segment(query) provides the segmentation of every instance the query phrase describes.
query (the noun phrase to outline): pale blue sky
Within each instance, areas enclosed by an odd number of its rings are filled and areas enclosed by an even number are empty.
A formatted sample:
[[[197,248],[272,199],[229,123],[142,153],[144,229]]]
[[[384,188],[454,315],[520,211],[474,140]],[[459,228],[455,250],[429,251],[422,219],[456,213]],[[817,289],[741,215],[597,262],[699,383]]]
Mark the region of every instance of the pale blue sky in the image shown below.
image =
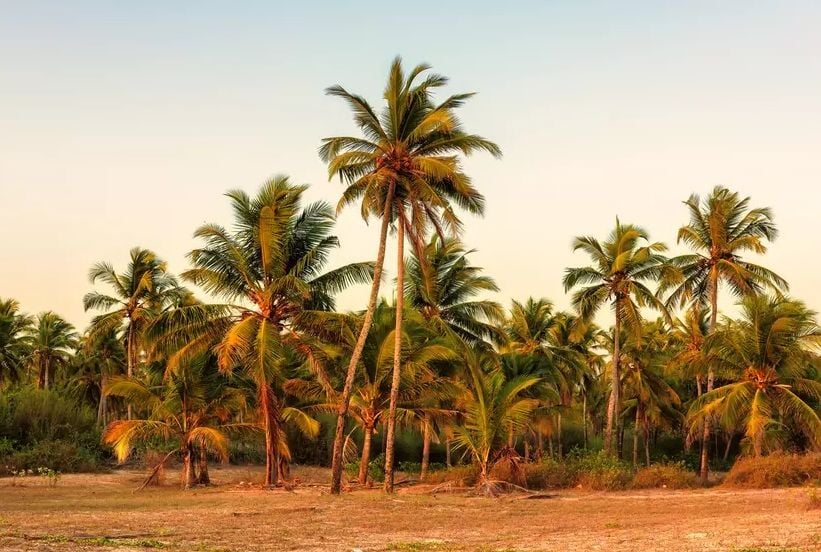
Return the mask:
[[[466,243],[480,250],[474,257],[502,286],[501,301],[537,294],[567,305],[560,283],[563,267],[587,262],[569,250],[574,234],[605,235],[616,217],[648,227],[653,238],[674,245],[675,229],[687,220],[681,200],[721,183],[753,197],[754,204],[772,206],[782,234],[764,261],[791,281],[794,294],[820,310],[818,225],[821,167],[821,3],[807,1],[637,2],[418,2],[399,4],[368,2],[156,2],[0,2],[0,297],[16,297],[30,313],[52,308],[82,326],[89,320],[81,306],[89,265],[107,259],[121,267],[134,244],[154,249],[178,272],[186,267],[184,254],[196,245],[190,234],[203,221],[230,223],[224,190],[238,186],[252,192],[266,177],[279,172],[314,185],[309,196],[336,202],[342,187],[328,179],[316,152],[321,137],[354,131],[345,107],[322,90],[337,82],[378,102],[390,59],[400,53],[408,64],[426,61],[453,80],[450,90],[480,92],[462,113],[467,128],[497,141],[506,153],[501,162],[480,155],[466,165],[489,202],[485,219],[467,219]],[[373,258],[376,234],[352,211],[342,216],[337,230],[344,246],[333,263]],[[341,308],[362,308],[366,292],[362,288],[343,295]]]

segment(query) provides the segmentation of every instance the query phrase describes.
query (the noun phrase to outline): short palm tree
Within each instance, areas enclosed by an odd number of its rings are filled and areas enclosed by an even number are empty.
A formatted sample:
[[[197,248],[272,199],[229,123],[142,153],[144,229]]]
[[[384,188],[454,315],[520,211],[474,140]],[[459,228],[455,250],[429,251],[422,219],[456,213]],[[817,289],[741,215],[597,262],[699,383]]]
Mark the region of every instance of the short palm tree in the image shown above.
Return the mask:
[[[346,417],[356,369],[376,307],[384,259],[388,227],[393,223],[397,232],[397,302],[396,337],[393,374],[393,413],[389,414],[386,456],[386,491],[393,490],[393,445],[395,406],[400,376],[399,355],[403,307],[404,271],[404,247],[406,236],[421,259],[427,232],[433,227],[443,239],[445,230],[458,231],[462,225],[453,208],[453,204],[473,214],[483,213],[483,197],[473,186],[461,166],[461,156],[484,150],[497,157],[502,154],[498,146],[480,136],[466,133],[455,112],[473,94],[456,94],[437,104],[432,94],[447,83],[447,77],[428,73],[430,66],[421,64],[406,73],[398,56],[392,64],[384,94],[385,105],[379,115],[365,99],[337,85],[326,89],[327,94],[344,99],[351,109],[362,136],[338,136],[324,139],[320,151],[321,158],[328,163],[329,177],[339,176],[347,186],[338,205],[338,210],[358,201],[365,221],[373,216],[381,219],[379,246],[375,266],[375,275],[362,327],[347,370],[334,441],[331,492],[336,495],[341,491],[342,457]]]
[[[56,369],[67,365],[74,351],[79,343],[78,335],[72,325],[54,312],[48,311],[37,315],[34,325],[31,327],[28,339],[30,350],[29,362],[37,374],[37,384],[39,389],[46,389],[54,382]]]
[[[0,383],[7,381],[16,381],[19,377],[29,353],[29,349],[27,337],[30,333],[33,322],[31,317],[20,312],[20,307],[18,302],[12,299],[0,300]]]
[[[102,427],[106,426],[110,408],[109,398],[103,391],[111,377],[124,375],[126,366],[125,351],[116,330],[106,335],[99,336],[96,341],[89,340],[87,335],[81,339],[72,363],[73,369],[70,380],[70,386],[74,389],[75,393],[87,402],[97,406],[97,424]]]
[[[540,379],[532,375],[519,375],[508,379],[494,354],[466,349],[464,354],[467,376],[467,391],[464,397],[464,423],[455,429],[455,445],[469,452],[478,470],[478,487],[485,492],[493,493],[493,485],[489,478],[490,469],[506,448],[507,437],[511,434],[522,430],[530,423],[532,414],[539,406],[539,399],[526,395],[527,391],[539,384]]]
[[[184,462],[182,485],[185,490],[200,482],[207,483],[206,453],[216,454],[222,460],[228,460],[228,431],[249,426],[242,424],[231,424],[232,416],[244,408],[245,401],[243,392],[229,383],[224,376],[218,373],[214,362],[206,355],[179,366],[168,374],[148,374],[145,380],[117,376],[111,379],[104,390],[106,395],[121,397],[130,402],[139,402],[142,410],[149,413],[145,419],[119,420],[111,422],[104,431],[103,441],[113,448],[119,462],[125,461],[137,443],[159,438],[176,444],[165,459],[178,451]],[[200,457],[200,478],[195,462]]]
[[[127,376],[133,377],[143,343],[144,332],[153,319],[164,309],[175,303],[177,299],[188,293],[178,285],[176,278],[167,271],[167,264],[152,251],[140,248],[133,248],[130,252],[130,262],[125,272],[118,274],[110,263],[103,262],[97,263],[90,269],[89,278],[92,284],[99,282],[107,284],[114,293],[110,295],[94,291],[85,295],[83,301],[85,310],[103,310],[107,312],[94,317],[89,328],[89,340],[94,341],[113,331],[121,331],[126,352]],[[130,419],[132,412],[129,404],[127,415]]]
[[[693,301],[710,305],[709,334],[715,330],[718,316],[718,304],[719,288],[722,283],[726,284],[735,295],[740,296],[755,294],[766,288],[777,290],[788,290],[788,284],[784,279],[769,269],[742,259],[741,255],[745,253],[762,254],[766,252],[765,242],[776,239],[777,233],[770,208],[749,208],[750,198],[744,198],[719,185],[703,200],[694,193],[685,203],[690,214],[690,222],[678,230],[678,242],[683,242],[693,249],[694,253],[671,258],[671,264],[679,268],[683,277],[678,283],[664,287],[672,289],[667,301],[669,305],[684,305]],[[703,481],[707,480],[709,466],[708,461],[709,425],[705,425],[703,431],[700,473]],[[714,388],[714,373],[710,365],[707,375],[707,392]]]
[[[338,239],[331,234],[335,215],[328,204],[319,202],[302,207],[303,194],[308,187],[292,185],[286,176],[277,176],[264,184],[254,198],[237,189],[228,193],[234,212],[235,226],[232,232],[217,224],[204,224],[194,234],[206,244],[188,254],[193,267],[182,274],[183,278],[228,301],[224,304],[205,305],[194,303],[179,308],[158,319],[149,332],[167,347],[178,350],[170,357],[169,366],[173,368],[179,361],[213,348],[222,370],[242,369],[255,383],[266,439],[266,486],[277,483],[284,417],[279,390],[286,380],[296,354],[307,364],[329,394],[335,393],[324,369],[326,358],[320,337],[329,337],[330,327],[337,326],[340,316],[330,312],[334,306],[334,294],[353,284],[369,282],[374,271],[371,263],[353,263],[323,273],[330,253],[340,245]]]
[[[707,344],[718,359],[717,364],[727,371],[736,374],[733,382],[706,393],[692,403],[689,416],[691,435],[698,433],[702,425],[712,420],[731,430],[742,427],[756,457],[764,452],[767,431],[778,426],[789,426],[805,434],[812,449],[821,448],[821,418],[816,408],[821,400],[821,358],[818,353],[821,349],[821,332],[815,320],[815,313],[807,309],[803,303],[780,296],[770,297],[759,295],[744,298],[741,303],[742,313],[740,320],[727,322],[710,335]]]
[[[602,306],[608,303],[613,307],[615,322],[613,333],[614,339],[610,398],[608,406],[604,449],[613,454],[613,431],[615,422],[621,407],[620,396],[621,371],[620,366],[620,336],[623,326],[629,331],[640,332],[642,319],[640,309],[646,307],[654,308],[666,313],[666,309],[646,284],[674,277],[666,267],[666,258],[660,253],[666,250],[666,246],[659,242],[649,242],[647,232],[636,226],[623,224],[617,219],[616,226],[606,241],[601,242],[591,237],[576,237],[572,249],[585,251],[593,261],[593,266],[566,269],[563,281],[566,291],[579,286],[584,286],[573,294],[573,304],[584,321],[589,321]]]

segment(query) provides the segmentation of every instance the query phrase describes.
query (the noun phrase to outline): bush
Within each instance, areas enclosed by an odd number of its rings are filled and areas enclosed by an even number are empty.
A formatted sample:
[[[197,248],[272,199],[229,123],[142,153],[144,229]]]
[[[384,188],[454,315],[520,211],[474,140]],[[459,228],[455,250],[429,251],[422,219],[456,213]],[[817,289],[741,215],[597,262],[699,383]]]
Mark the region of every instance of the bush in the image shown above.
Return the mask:
[[[742,457],[738,459],[726,476],[723,484],[731,487],[758,488],[797,486],[821,482],[821,453],[813,453],[801,455],[782,453],[774,453],[767,456],[757,457]]]
[[[59,390],[40,390],[28,385],[5,392],[0,397],[0,434],[22,446],[42,441],[75,441],[85,435],[92,434],[99,440],[99,435],[95,428],[96,414],[86,405],[80,403],[71,396]]]
[[[555,461],[551,459],[547,459],[540,463],[527,464],[524,468],[525,478],[527,488],[532,489],[567,488],[575,486],[577,483],[578,474],[567,463]]]
[[[698,480],[694,472],[690,471],[682,461],[678,463],[662,464],[658,464],[638,470],[633,478],[632,486],[637,489],[654,488],[664,488],[675,489],[692,488],[698,486]]]
[[[471,465],[463,465],[430,472],[429,472],[424,483],[435,484],[440,484],[450,482],[460,486],[471,486],[475,484],[478,473],[476,468]]]
[[[385,466],[385,457],[383,453],[381,453],[369,462],[368,467],[368,479],[375,482],[383,482],[385,477],[384,464]],[[356,478],[359,472],[360,460],[345,465],[345,470],[350,478]]]
[[[576,482],[578,487],[596,490],[620,490],[628,487],[632,480],[633,470],[628,464],[601,451],[590,454],[586,454],[576,451],[571,451],[567,460],[571,468],[579,475]]]
[[[72,442],[62,441],[43,441],[29,446],[0,458],[0,473],[8,474],[13,471],[26,470],[36,470],[42,467],[61,472],[90,472],[99,471],[103,464],[101,458],[93,452]]]

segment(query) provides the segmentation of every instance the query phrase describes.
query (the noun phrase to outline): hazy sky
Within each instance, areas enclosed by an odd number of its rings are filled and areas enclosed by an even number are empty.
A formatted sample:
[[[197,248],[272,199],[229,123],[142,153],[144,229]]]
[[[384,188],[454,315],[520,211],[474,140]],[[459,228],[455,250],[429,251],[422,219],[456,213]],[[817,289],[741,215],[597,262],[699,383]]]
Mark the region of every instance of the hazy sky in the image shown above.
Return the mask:
[[[82,327],[89,319],[81,304],[91,263],[107,259],[122,270],[131,246],[155,249],[178,272],[187,266],[184,255],[197,244],[190,234],[203,222],[231,223],[224,191],[238,186],[252,193],[267,177],[280,172],[312,185],[309,197],[336,202],[342,187],[330,181],[316,152],[322,137],[355,132],[345,105],[322,91],[336,82],[379,102],[390,59],[400,53],[408,65],[424,61],[453,80],[449,92],[479,91],[461,114],[468,129],[497,141],[505,152],[502,161],[479,155],[465,164],[489,205],[485,219],[466,218],[466,242],[479,250],[473,257],[503,287],[499,300],[544,295],[566,307],[561,278],[564,267],[585,264],[588,259],[569,250],[574,234],[606,235],[617,216],[646,227],[654,238],[674,245],[676,229],[688,219],[681,202],[692,192],[707,193],[716,183],[729,186],[774,209],[781,234],[763,262],[790,280],[793,294],[821,310],[821,250],[817,233],[821,204],[821,3],[784,1],[654,2],[412,2],[401,5],[381,2],[0,2],[0,297],[15,297],[29,313],[51,308]],[[374,258],[377,226],[367,227],[353,209],[340,217],[338,231],[343,247],[332,263]],[[359,289],[342,296],[341,308],[363,308],[367,290]]]

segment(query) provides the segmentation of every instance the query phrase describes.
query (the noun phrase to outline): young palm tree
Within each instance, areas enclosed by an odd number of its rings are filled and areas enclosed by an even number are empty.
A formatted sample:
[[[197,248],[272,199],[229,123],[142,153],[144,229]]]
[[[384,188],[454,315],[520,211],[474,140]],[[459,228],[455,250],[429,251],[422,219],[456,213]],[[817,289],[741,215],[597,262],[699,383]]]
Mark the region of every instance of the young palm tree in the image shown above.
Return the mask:
[[[81,339],[72,363],[73,369],[70,379],[70,386],[83,401],[97,406],[97,424],[102,427],[106,427],[110,409],[109,398],[103,391],[107,385],[108,379],[125,373],[125,351],[116,331],[112,331],[108,334],[101,336],[95,341],[91,341],[87,335]]]
[[[94,291],[85,295],[83,301],[85,310],[107,310],[105,314],[95,316],[89,329],[89,339],[93,341],[115,330],[122,331],[126,351],[127,377],[133,377],[138,360],[145,330],[154,318],[164,309],[172,304],[187,293],[167,270],[167,264],[152,251],[140,248],[133,248],[130,252],[130,262],[125,273],[118,274],[110,263],[102,262],[93,265],[88,276],[92,284],[100,281],[110,286],[114,294],[108,295]],[[132,415],[132,408],[129,404],[127,414],[129,420]]]
[[[803,303],[780,296],[772,297],[760,295],[746,297],[741,301],[742,315],[739,321],[728,321],[709,336],[707,344],[718,359],[718,365],[735,374],[734,382],[708,392],[700,397],[691,405],[689,418],[692,437],[706,423],[714,419],[729,430],[742,426],[756,456],[763,454],[767,430],[780,425],[790,426],[805,434],[811,448],[818,449],[821,445],[821,420],[815,406],[821,399],[821,380],[818,367],[821,360],[818,353],[821,348],[821,331],[815,321],[815,313],[807,309]]]
[[[329,394],[335,393],[324,369],[325,354],[317,337],[327,336],[341,317],[330,312],[334,306],[334,294],[353,284],[369,282],[374,271],[371,263],[354,263],[323,273],[330,253],[340,245],[338,239],[330,233],[335,222],[331,207],[322,201],[301,207],[306,186],[291,185],[286,176],[278,176],[265,183],[254,198],[239,190],[228,192],[234,212],[235,224],[233,232],[215,224],[202,225],[194,235],[204,240],[205,246],[188,254],[193,267],[182,274],[183,278],[228,301],[220,305],[189,304],[160,317],[149,332],[170,349],[180,348],[169,360],[170,367],[191,355],[213,348],[222,369],[228,371],[241,367],[255,383],[266,439],[266,486],[277,483],[282,427],[285,421],[278,389],[286,382],[294,353],[305,361]]]
[[[539,384],[540,379],[532,375],[519,375],[509,379],[492,353],[477,352],[469,348],[464,352],[468,378],[468,390],[464,399],[464,425],[458,426],[455,431],[456,448],[462,448],[468,451],[479,471],[477,485],[485,492],[493,493],[493,486],[489,478],[489,471],[505,447],[508,435],[523,430],[530,421],[532,413],[539,405],[539,399],[525,395],[528,390]]]
[[[639,227],[621,224],[617,219],[615,228],[606,241],[602,243],[591,237],[576,237],[572,249],[586,251],[594,262],[593,266],[567,269],[563,281],[566,291],[580,285],[586,286],[574,293],[573,303],[583,320],[588,321],[604,304],[611,303],[615,317],[610,399],[608,406],[604,448],[609,453],[613,453],[613,428],[621,407],[620,396],[620,338],[622,327],[637,333],[641,331],[641,308],[646,307],[654,308],[666,313],[664,306],[645,284],[673,277],[667,274],[666,259],[661,253],[667,247],[659,242],[650,243],[646,232]]]
[[[372,216],[382,219],[373,285],[359,337],[348,367],[341,400],[334,443],[331,492],[336,495],[341,491],[342,457],[346,416],[356,370],[376,307],[384,259],[388,226],[393,223],[397,232],[397,307],[395,355],[392,378],[394,411],[400,376],[399,356],[404,278],[404,244],[406,235],[421,259],[427,232],[432,226],[443,239],[445,230],[458,231],[462,224],[453,209],[453,204],[471,213],[483,214],[483,197],[473,186],[461,166],[461,156],[484,150],[497,157],[502,154],[498,146],[479,136],[465,133],[455,111],[473,94],[456,94],[437,104],[432,94],[448,82],[444,76],[428,73],[429,65],[418,65],[406,75],[401,60],[398,56],[392,64],[384,94],[385,105],[379,115],[365,99],[337,85],[325,90],[330,95],[342,98],[350,107],[362,137],[342,136],[323,139],[320,157],[328,164],[329,177],[339,176],[347,187],[338,205],[338,210],[359,200],[363,217],[366,221]],[[393,490],[393,413],[388,420],[388,445],[386,451],[386,491]]]
[[[20,313],[20,307],[18,302],[12,299],[0,300],[0,384],[6,381],[16,381],[19,377],[21,371],[30,352],[27,336],[30,334],[33,320],[30,316]]]
[[[206,453],[211,452],[224,461],[228,459],[228,430],[247,427],[247,424],[230,424],[233,414],[244,408],[244,395],[241,390],[232,386],[218,371],[207,355],[179,366],[169,374],[147,374],[147,381],[117,376],[111,379],[103,392],[107,395],[121,397],[130,402],[139,402],[142,409],[150,414],[146,419],[119,420],[110,423],[104,431],[103,442],[112,446],[119,462],[125,461],[136,443],[156,438],[177,443],[166,458],[178,450],[184,462],[182,485],[185,490],[200,482],[207,483]],[[204,477],[198,478],[196,460],[200,455],[200,473]]]
[[[682,255],[671,259],[671,263],[682,271],[683,279],[674,286],[664,286],[673,289],[668,299],[668,305],[684,305],[693,301],[710,304],[709,334],[715,330],[718,316],[718,298],[720,285],[724,282],[736,296],[755,294],[764,288],[787,291],[788,285],[785,280],[767,268],[742,260],[741,255],[745,253],[764,254],[766,250],[765,241],[773,241],[778,234],[769,208],[749,208],[750,198],[743,198],[726,188],[718,186],[703,200],[695,193],[685,202],[690,214],[690,222],[679,229],[678,242],[683,242],[695,250],[693,254]],[[700,474],[703,481],[707,480],[709,468],[708,459],[710,428],[706,424],[703,429]],[[708,367],[707,380],[707,392],[712,391],[714,384],[714,374],[712,367]]]
[[[34,325],[29,331],[28,341],[30,348],[30,355],[29,360],[37,375],[38,389],[47,389],[54,380],[57,368],[66,366],[79,343],[79,338],[73,326],[54,312],[49,311],[39,314],[36,318]]]

